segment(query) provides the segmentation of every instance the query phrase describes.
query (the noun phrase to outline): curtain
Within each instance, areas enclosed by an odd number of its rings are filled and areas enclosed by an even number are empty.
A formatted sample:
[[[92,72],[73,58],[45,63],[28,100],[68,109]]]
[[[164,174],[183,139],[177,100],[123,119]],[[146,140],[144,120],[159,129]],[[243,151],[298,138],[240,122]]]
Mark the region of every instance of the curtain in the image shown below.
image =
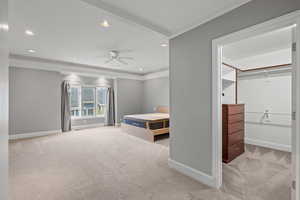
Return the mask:
[[[61,121],[62,131],[64,132],[71,131],[71,116],[70,93],[69,94],[70,89],[70,85],[68,81],[63,81],[62,85],[61,86],[62,93],[61,94]]]
[[[115,101],[114,92],[113,88],[108,88],[107,93],[107,108],[105,121],[105,125],[108,126],[114,126],[115,124]]]

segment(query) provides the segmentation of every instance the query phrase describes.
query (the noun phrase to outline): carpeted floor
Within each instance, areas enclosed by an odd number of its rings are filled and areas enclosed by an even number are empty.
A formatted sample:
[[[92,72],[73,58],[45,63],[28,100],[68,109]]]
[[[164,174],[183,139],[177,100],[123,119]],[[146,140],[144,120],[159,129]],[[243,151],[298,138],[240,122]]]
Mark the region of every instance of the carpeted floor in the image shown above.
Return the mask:
[[[121,132],[119,128],[98,128],[73,132],[64,134],[17,141],[10,143],[10,200],[289,200],[289,182],[290,154],[247,145],[247,152],[229,165],[224,165],[223,174],[224,183],[221,190],[212,189],[189,178],[169,168],[167,163],[168,157],[168,140],[164,139],[155,144],[149,143]]]
[[[242,155],[227,165],[223,164],[223,186],[222,190],[227,193],[231,194],[243,200],[290,200],[291,198],[290,194],[291,174],[291,154],[284,152],[274,150],[250,145],[246,145],[246,152]]]

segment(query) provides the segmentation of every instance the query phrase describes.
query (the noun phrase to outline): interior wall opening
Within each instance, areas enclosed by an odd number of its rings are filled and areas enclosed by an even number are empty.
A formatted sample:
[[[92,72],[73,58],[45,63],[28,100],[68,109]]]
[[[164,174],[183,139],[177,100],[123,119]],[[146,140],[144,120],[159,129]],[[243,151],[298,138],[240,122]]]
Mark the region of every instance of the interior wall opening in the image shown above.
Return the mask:
[[[270,199],[291,199],[292,168],[292,106],[293,92],[292,87],[293,67],[292,55],[293,31],[294,26],[290,26],[285,28],[229,44],[222,47],[221,94],[222,132],[222,156],[223,164],[222,171],[223,179],[222,188],[231,192],[242,199],[250,195],[267,200]],[[265,189],[257,193],[257,188],[263,188]]]

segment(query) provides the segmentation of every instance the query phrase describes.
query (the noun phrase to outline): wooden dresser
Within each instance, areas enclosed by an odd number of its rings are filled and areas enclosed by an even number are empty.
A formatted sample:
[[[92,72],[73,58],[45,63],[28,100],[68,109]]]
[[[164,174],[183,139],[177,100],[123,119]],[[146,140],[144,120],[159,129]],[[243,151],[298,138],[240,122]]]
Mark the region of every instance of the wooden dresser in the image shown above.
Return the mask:
[[[244,104],[222,104],[223,130],[223,162],[228,163],[243,153],[245,148],[244,141],[244,126],[245,122],[244,117]]]

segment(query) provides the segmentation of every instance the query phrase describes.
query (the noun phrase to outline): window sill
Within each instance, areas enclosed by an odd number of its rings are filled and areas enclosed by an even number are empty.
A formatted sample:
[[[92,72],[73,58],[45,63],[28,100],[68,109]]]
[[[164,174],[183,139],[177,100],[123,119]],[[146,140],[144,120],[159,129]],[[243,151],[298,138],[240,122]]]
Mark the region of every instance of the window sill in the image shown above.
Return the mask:
[[[103,116],[93,116],[87,117],[89,116],[85,117],[72,117],[71,120],[79,120],[94,119],[101,119],[105,118],[104,114]]]

